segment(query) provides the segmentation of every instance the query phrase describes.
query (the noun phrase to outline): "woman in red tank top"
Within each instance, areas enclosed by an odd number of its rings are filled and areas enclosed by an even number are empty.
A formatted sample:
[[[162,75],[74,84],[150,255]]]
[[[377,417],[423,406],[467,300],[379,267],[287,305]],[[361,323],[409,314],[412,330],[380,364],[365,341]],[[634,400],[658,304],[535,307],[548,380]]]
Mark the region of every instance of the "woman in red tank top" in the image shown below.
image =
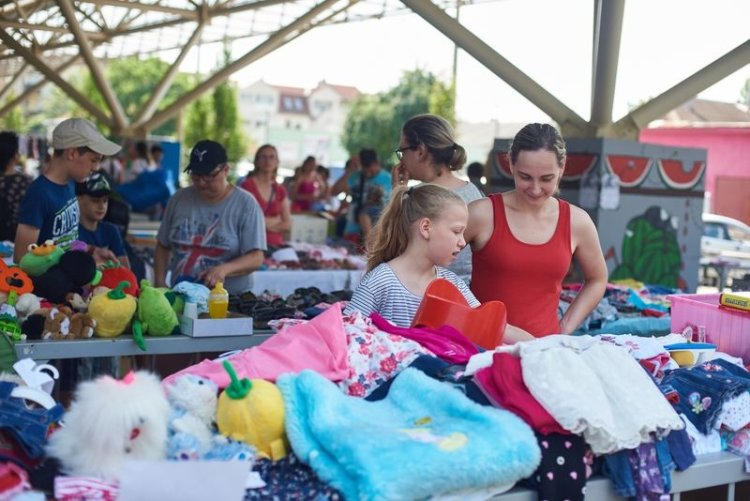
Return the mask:
[[[258,148],[255,155],[254,164],[254,170],[243,182],[240,187],[251,193],[258,203],[263,212],[266,226],[267,245],[277,247],[284,245],[284,232],[290,229],[291,223],[290,200],[284,187],[275,180],[279,163],[278,153],[274,145],[266,144]]]
[[[506,304],[509,319],[504,342],[512,343],[552,334],[571,334],[596,306],[604,294],[608,276],[595,225],[585,211],[553,196],[557,191],[564,168],[566,152],[564,141],[556,129],[548,124],[529,124],[519,131],[511,145],[509,154],[515,190],[472,202],[469,206],[470,217],[465,235],[473,250],[473,267],[471,289],[480,301],[499,300]],[[586,282],[562,318],[558,320],[557,312],[562,282],[574,257],[581,269]]]

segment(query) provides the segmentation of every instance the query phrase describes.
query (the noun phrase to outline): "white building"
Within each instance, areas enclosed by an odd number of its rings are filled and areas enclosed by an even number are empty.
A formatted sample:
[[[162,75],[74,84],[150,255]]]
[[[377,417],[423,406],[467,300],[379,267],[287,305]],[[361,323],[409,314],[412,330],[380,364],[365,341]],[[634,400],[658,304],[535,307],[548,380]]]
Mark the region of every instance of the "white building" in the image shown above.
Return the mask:
[[[349,154],[343,148],[340,138],[350,103],[359,95],[359,91],[353,87],[328,84],[324,81],[320,82],[316,88],[308,92],[300,88],[273,85],[260,80],[240,90],[239,95],[240,114],[245,131],[256,145],[271,143],[278,148],[282,166],[289,167],[298,166],[307,155],[314,155],[320,164],[328,166],[342,166]]]

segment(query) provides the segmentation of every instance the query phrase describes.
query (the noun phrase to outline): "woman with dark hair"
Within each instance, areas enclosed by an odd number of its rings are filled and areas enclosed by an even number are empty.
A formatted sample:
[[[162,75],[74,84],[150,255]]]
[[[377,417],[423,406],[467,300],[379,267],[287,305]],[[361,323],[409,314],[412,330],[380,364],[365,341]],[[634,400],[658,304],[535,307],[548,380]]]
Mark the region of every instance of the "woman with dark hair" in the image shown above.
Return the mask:
[[[400,162],[393,168],[392,177],[394,185],[404,185],[411,179],[438,185],[453,191],[463,199],[467,204],[484,196],[475,185],[457,177],[455,173],[461,169],[467,160],[464,148],[455,142],[453,129],[449,122],[440,116],[428,114],[413,116],[404,124],[396,153]],[[467,283],[471,276],[471,249],[467,246],[449,268]]]
[[[24,196],[31,181],[29,177],[19,169],[18,163],[19,157],[19,137],[15,132],[3,131],[0,135],[0,180],[0,241],[14,241],[18,222],[18,214],[20,203]]]
[[[303,162],[299,176],[296,178],[290,189],[290,197],[292,201],[291,212],[307,212],[312,210],[314,202],[318,200],[320,196],[319,190],[321,185],[319,176],[317,170],[317,162],[314,156],[308,156]]]
[[[284,232],[289,230],[291,226],[290,202],[285,187],[275,181],[279,164],[278,153],[276,147],[270,144],[266,144],[259,147],[254,157],[254,169],[239,186],[253,195],[263,212],[265,221],[267,245],[278,247],[284,245]]]
[[[499,300],[505,303],[508,313],[508,326],[504,340],[511,343],[554,334],[571,334],[596,306],[604,294],[608,276],[595,225],[585,211],[555,197],[564,171],[566,155],[566,145],[558,130],[547,124],[530,124],[519,130],[510,147],[509,154],[515,189],[473,202],[469,206],[469,223],[465,235],[473,250],[472,290],[480,301]],[[562,318],[558,320],[557,312],[562,283],[573,258],[580,267],[586,282]]]

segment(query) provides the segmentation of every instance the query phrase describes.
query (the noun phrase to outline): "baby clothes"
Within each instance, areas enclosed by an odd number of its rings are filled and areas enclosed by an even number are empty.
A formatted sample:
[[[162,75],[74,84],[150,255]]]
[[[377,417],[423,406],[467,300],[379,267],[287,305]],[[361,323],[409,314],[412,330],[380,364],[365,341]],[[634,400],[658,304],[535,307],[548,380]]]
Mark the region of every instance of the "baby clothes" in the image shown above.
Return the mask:
[[[522,372],[520,359],[506,353],[494,353],[492,366],[480,370],[475,376],[475,380],[478,386],[494,405],[510,411],[518,415],[537,432],[544,434],[554,433],[570,435],[539,403],[529,391],[524,382]]]
[[[603,454],[636,447],[641,443],[649,440],[649,434],[655,432],[662,435],[673,429],[682,429],[684,425],[649,376],[624,349],[588,336],[554,335],[532,341],[517,344],[504,350],[520,354],[524,381],[532,394],[547,411],[568,431],[583,435],[595,454]]]
[[[746,427],[750,422],[750,395],[747,391],[727,401],[723,404],[722,409],[717,421],[717,425],[725,427],[732,431],[737,431]]]
[[[404,328],[393,325],[379,314],[375,312],[370,315],[373,324],[381,330],[413,340],[427,348],[440,358],[448,362],[461,364],[465,364],[471,356],[479,352],[475,345],[456,329],[448,325],[437,328],[420,327],[416,328]]]
[[[701,433],[706,434],[717,425],[723,404],[735,397],[750,390],[750,373],[743,368],[721,359],[717,359],[689,368],[683,368],[668,372],[660,384],[661,388],[670,387],[678,392],[681,398],[672,404],[676,411],[685,415]]]
[[[344,325],[347,347],[347,367],[345,375],[339,384],[340,389],[351,396],[366,397],[375,389],[398,374],[407,367],[420,355],[430,355],[434,357],[433,353],[416,342],[398,335],[382,331],[372,324],[371,320],[357,311],[345,318]]]
[[[536,433],[542,456],[541,465],[532,476],[524,480],[522,484],[537,491],[539,500],[550,501],[583,501],[585,497],[587,476],[585,458],[587,447],[582,437],[568,434],[563,435],[555,433],[547,435],[541,435]]]

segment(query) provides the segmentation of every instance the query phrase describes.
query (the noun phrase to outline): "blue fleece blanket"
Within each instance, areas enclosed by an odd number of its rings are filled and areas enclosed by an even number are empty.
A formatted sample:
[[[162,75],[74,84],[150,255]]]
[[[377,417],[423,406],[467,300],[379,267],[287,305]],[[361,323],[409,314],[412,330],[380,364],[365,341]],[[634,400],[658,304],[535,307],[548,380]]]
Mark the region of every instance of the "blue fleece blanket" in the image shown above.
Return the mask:
[[[433,380],[416,369],[405,369],[394,381],[385,400],[371,402],[344,395],[334,384],[312,371],[283,375],[276,381],[284,397],[286,431],[293,449],[299,458],[310,465],[320,477],[342,492],[348,500],[384,499],[393,500],[418,499],[468,488],[479,488],[513,483],[533,473],[540,461],[540,452],[533,432],[522,420],[510,412],[476,404],[450,385]]]

